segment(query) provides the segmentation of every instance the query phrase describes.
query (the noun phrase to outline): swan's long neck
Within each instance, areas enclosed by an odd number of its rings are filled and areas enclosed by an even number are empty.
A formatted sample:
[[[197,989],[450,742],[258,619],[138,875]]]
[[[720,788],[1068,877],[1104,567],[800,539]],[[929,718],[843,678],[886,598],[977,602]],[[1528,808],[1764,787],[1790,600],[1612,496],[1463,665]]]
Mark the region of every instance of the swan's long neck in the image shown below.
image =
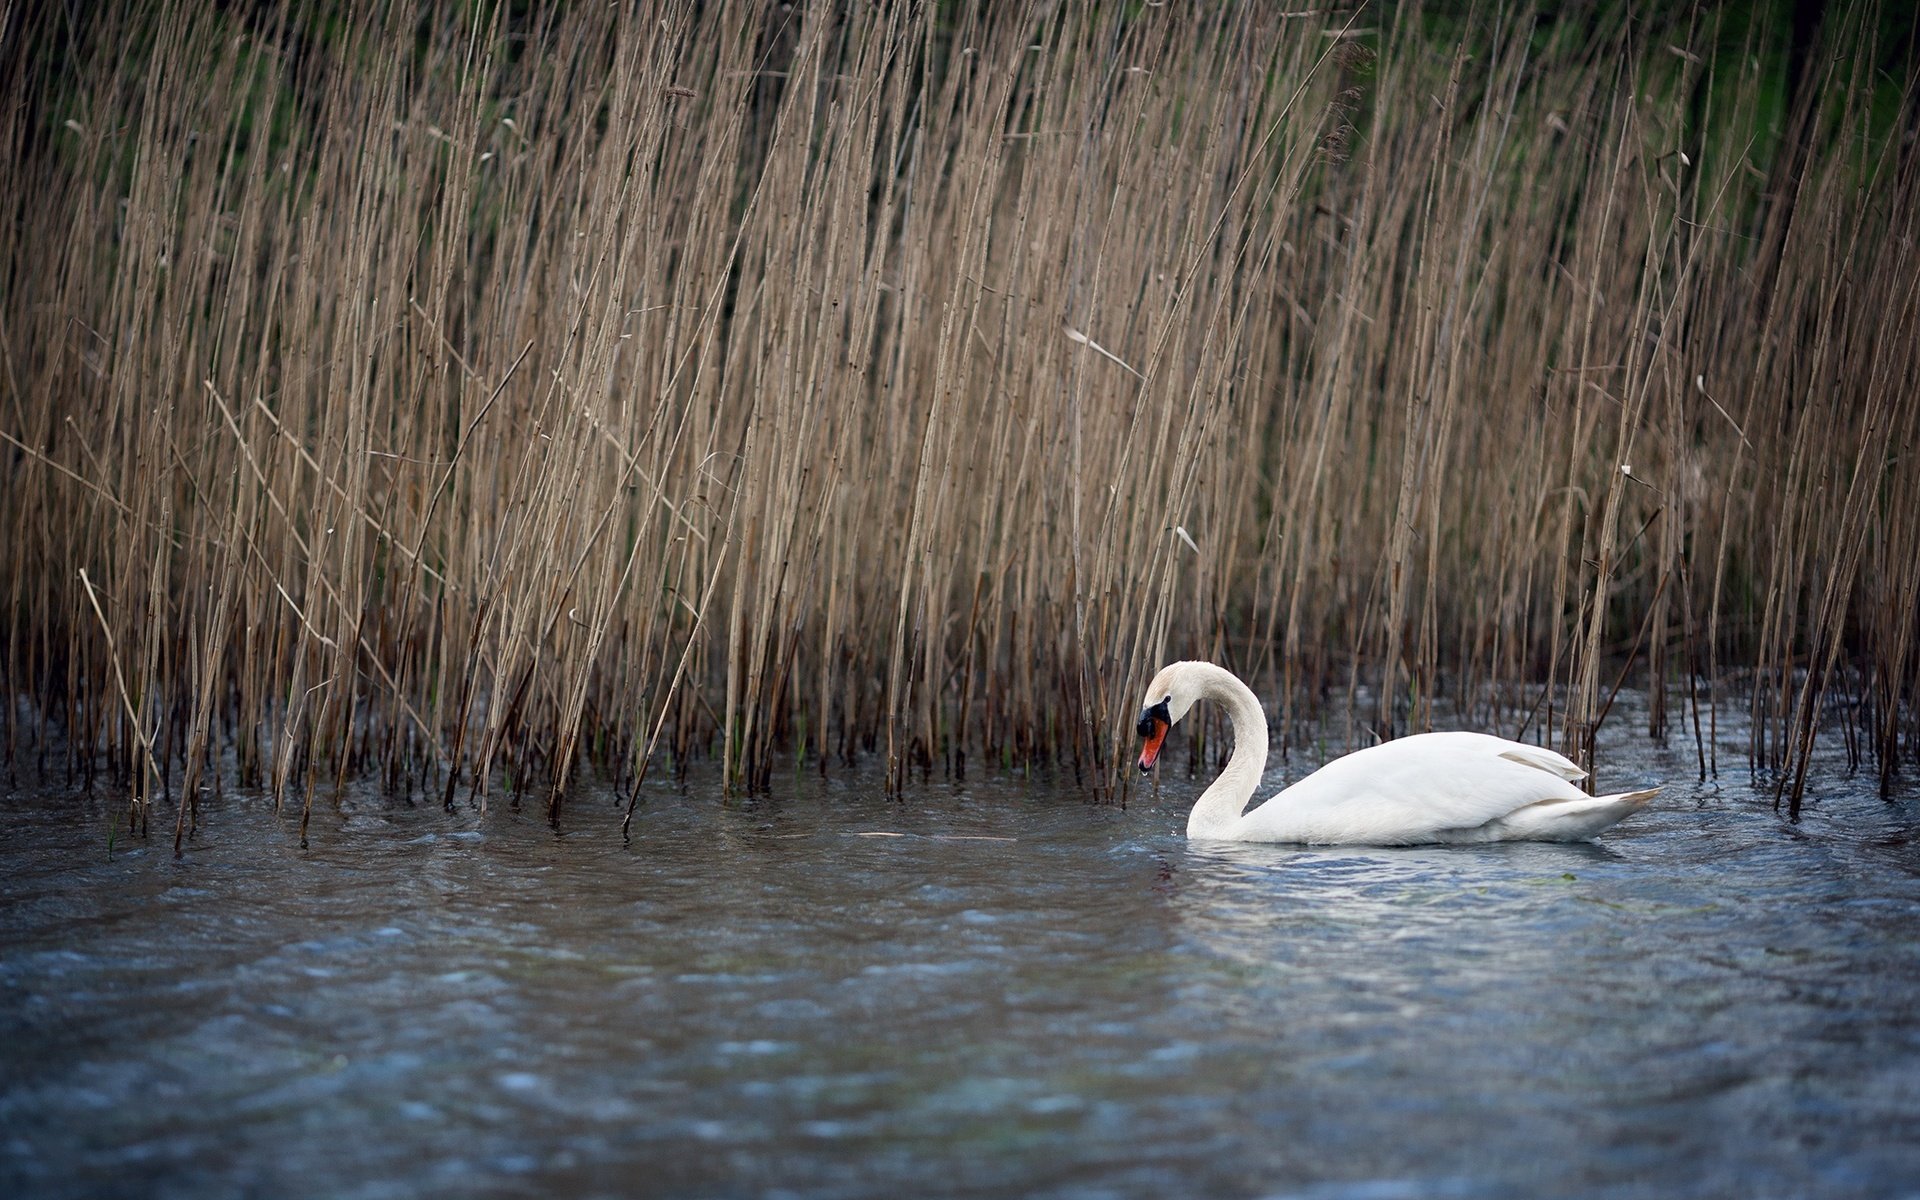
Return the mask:
[[[1202,688],[1200,697],[1218,702],[1227,709],[1234,731],[1234,751],[1224,770],[1195,804],[1188,822],[1188,837],[1228,837],[1258,785],[1265,767],[1268,745],[1267,729],[1262,707],[1252,690],[1232,673],[1213,666]]]

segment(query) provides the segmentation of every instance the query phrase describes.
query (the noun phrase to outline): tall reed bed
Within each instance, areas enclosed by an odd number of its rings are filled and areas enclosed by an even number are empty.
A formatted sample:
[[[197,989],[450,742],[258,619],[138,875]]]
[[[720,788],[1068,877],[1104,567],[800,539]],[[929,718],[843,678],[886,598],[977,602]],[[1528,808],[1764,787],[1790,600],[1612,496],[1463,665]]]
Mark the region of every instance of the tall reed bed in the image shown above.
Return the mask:
[[[307,806],[354,774],[453,802],[534,788],[553,809],[583,768],[621,779],[710,754],[749,789],[791,766],[884,760],[896,785],[916,771],[1058,761],[1096,791],[1116,786],[1138,687],[1165,658],[1207,655],[1258,678],[1284,728],[1328,716],[1352,743],[1424,727],[1438,704],[1585,756],[1622,683],[1649,690],[1652,734],[1687,737],[1715,770],[1714,703],[1751,706],[1747,762],[1799,801],[1810,740],[1843,705],[1842,737],[1886,774],[1914,750],[1920,569],[1914,32],[1861,5],[1804,28],[1764,6],[1546,20],[1495,4],[1456,15],[1224,5],[669,2],[542,8],[391,6],[378,14],[130,0],[93,7],[13,5],[0,28],[7,235],[0,295],[7,762],[126,780],[142,828],[152,801],[172,797],[179,836],[202,789],[236,781]]]

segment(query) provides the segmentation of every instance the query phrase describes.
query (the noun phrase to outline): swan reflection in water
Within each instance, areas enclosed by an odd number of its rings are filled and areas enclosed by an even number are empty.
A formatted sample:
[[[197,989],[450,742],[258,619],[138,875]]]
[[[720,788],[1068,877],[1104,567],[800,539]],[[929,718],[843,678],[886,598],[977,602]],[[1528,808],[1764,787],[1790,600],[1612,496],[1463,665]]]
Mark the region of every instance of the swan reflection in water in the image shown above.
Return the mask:
[[[1462,848],[1439,846],[1310,848],[1251,842],[1192,840],[1172,850],[1164,861],[1167,896],[1181,936],[1210,952],[1266,970],[1388,970],[1391,974],[1430,973],[1447,965],[1423,960],[1436,952],[1456,964],[1498,957],[1511,966],[1517,956],[1551,968],[1558,934],[1568,921],[1591,921],[1596,907],[1582,881],[1625,860],[1610,848],[1589,843],[1521,843]]]
[[[1165,1028],[1187,1032],[1157,1053],[1185,1056],[1183,1070],[1221,1083],[1230,1111],[1252,1113],[1272,1137],[1273,1171],[1308,1178],[1341,1178],[1363,1169],[1377,1180],[1404,1181],[1410,1195],[1445,1195],[1448,1178],[1469,1180],[1461,1195],[1507,1194],[1484,1185],[1486,1176],[1550,1147],[1561,1153],[1608,1119],[1595,1111],[1595,1081],[1614,1068],[1630,1077],[1656,1078],[1661,1064],[1633,1038],[1659,1025],[1673,998],[1624,986],[1649,920],[1608,905],[1639,864],[1606,848],[1582,843],[1512,843],[1471,847],[1317,848],[1200,840],[1165,844],[1163,898],[1189,967],[1164,1018]]]

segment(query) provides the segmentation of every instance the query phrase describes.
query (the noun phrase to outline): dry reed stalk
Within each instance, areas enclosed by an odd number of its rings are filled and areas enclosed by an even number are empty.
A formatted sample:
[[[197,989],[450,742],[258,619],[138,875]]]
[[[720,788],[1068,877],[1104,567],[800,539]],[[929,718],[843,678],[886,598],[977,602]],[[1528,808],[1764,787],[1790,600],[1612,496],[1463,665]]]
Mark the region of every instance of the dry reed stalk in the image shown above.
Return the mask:
[[[1212,656],[1271,687],[1284,748],[1310,717],[1343,721],[1348,745],[1455,716],[1554,740],[1584,758],[1622,680],[1646,682],[1651,732],[1670,730],[1669,695],[1689,697],[1703,770],[1717,769],[1713,712],[1746,688],[1754,764],[1796,794],[1834,692],[1866,698],[1840,733],[1890,773],[1914,749],[1920,543],[1915,400],[1913,51],[1866,11],[1834,13],[1809,52],[1770,13],[1724,8],[1571,23],[1497,5],[1468,18],[1430,14],[1288,16],[1249,2],[1193,13],[1111,6],[647,3],[632,11],[391,10],[378,21],[329,25],[296,6],[237,14],[163,0],[129,0],[67,24],[18,7],[0,19],[0,147],[11,173],[0,324],[8,631],[0,646],[8,761],[66,739],[69,769],[90,780],[101,763],[163,803],[178,783],[177,846],[207,780],[262,785],[303,812],[354,775],[476,800],[541,788],[551,817],[583,768],[627,780],[713,754],[731,787],[768,789],[779,764],[885,758],[891,788],[920,771],[1063,763],[1099,795],[1121,795],[1133,691],[1165,657]]]

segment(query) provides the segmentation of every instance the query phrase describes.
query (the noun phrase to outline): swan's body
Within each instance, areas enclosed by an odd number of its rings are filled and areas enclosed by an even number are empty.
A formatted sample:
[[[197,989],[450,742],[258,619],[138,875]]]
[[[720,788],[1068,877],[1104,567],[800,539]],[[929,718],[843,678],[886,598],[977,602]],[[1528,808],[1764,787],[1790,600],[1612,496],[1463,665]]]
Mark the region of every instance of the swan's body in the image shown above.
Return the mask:
[[[1179,662],[1164,668],[1150,686],[1139,729],[1147,741],[1139,766],[1150,770],[1167,730],[1200,698],[1224,704],[1232,720],[1236,747],[1225,769],[1195,804],[1188,822],[1189,838],[1263,842],[1396,845],[1524,840],[1569,841],[1585,839],[1643,807],[1658,789],[1595,797],[1574,786],[1586,773],[1565,757],[1546,749],[1478,733],[1458,732],[1416,735],[1377,745],[1335,760],[1248,812],[1242,812],[1259,784],[1267,752],[1266,722],[1259,701],[1239,678],[1208,662]]]

